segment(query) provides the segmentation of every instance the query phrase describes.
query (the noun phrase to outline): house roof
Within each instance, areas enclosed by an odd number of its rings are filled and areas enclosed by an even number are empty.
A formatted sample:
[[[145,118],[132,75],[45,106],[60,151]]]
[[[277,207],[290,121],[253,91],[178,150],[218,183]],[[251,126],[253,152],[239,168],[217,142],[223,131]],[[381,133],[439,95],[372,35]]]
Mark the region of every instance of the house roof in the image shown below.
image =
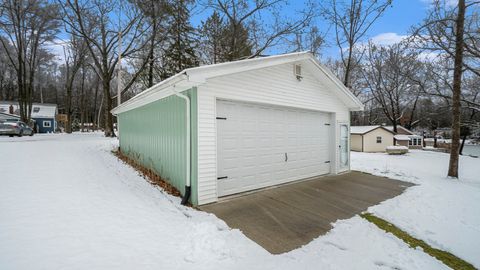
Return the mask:
[[[32,103],[32,108],[31,117],[34,118],[54,118],[57,113],[57,105],[55,104],[43,103]],[[9,113],[10,107],[10,105],[13,105],[14,109],[14,113],[15,115],[19,115],[19,106],[18,102],[14,101],[1,101],[0,104],[0,112],[7,113]]]
[[[0,119],[19,119],[21,118],[17,115],[7,113],[3,112],[0,112]]]
[[[338,79],[329,69],[325,67],[309,52],[294,53],[264,57],[236,61],[197,67],[186,69],[142,92],[112,110],[113,115],[128,111],[174,94],[177,91],[182,91],[201,84],[205,83],[207,79],[220,76],[252,70],[288,63],[300,62],[304,63],[307,68],[315,69],[317,71],[312,73],[319,79],[328,81],[328,89],[334,89],[335,93],[346,105],[352,111],[363,110],[363,105]]]
[[[350,129],[350,133],[352,134],[363,135],[372,131],[376,129],[381,128],[393,134],[394,134],[394,132],[388,129],[387,129],[383,126],[378,125],[375,125],[371,126],[351,126]]]
[[[395,135],[394,138],[399,141],[408,141],[410,140],[410,136],[408,135],[404,135],[398,134],[400,135]]]
[[[407,133],[411,135],[416,135],[411,131],[402,126],[398,125],[397,126],[397,130],[400,129],[404,130]],[[394,127],[392,126],[383,126],[387,129],[393,132],[394,131]]]

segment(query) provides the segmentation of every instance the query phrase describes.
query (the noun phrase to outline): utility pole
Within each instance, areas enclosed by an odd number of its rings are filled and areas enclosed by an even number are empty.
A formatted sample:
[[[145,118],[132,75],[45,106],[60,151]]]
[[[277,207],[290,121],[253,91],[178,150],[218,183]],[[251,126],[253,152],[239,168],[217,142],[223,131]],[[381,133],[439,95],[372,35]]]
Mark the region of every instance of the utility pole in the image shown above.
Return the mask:
[[[118,34],[119,35],[119,39],[118,52],[119,55],[117,80],[117,106],[120,106],[121,102],[121,94],[122,88],[121,75],[121,71],[122,65],[121,67],[122,53],[121,49],[122,45],[122,34],[120,30]]]
[[[119,29],[118,36],[118,58],[119,56],[118,63],[118,68],[117,73],[118,71],[117,78],[117,106],[120,106],[121,104],[122,80],[121,82],[122,69],[121,71],[122,65],[122,61],[121,63],[122,57],[122,37],[121,18],[122,6],[122,2],[120,1],[119,9],[118,24]],[[119,120],[117,116],[117,133],[118,138],[120,137],[119,126]]]

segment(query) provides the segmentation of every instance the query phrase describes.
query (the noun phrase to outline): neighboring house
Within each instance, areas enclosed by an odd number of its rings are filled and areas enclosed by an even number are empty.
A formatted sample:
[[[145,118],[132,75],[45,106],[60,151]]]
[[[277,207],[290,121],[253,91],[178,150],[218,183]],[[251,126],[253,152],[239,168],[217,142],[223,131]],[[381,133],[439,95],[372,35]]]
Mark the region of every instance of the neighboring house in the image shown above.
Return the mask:
[[[406,146],[411,149],[422,149],[423,140],[421,136],[415,134],[409,130],[401,126],[397,126],[397,133],[394,132],[393,126],[384,126],[377,125],[373,126],[351,126],[351,150],[363,152],[385,152],[387,146],[399,145]]]
[[[386,147],[394,145],[394,139],[395,133],[383,126],[378,125],[374,126],[352,126],[350,130],[351,136],[351,151],[368,152],[386,152]]]
[[[181,192],[185,200],[191,190],[191,201],[195,206],[217,201],[219,197],[325,174],[335,174],[350,170],[349,135],[350,112],[364,109],[362,103],[326,68],[311,54],[303,52],[210,65],[187,69],[139,94],[111,111],[118,117],[120,146],[121,151],[146,167],[152,169]]]
[[[397,131],[395,137],[394,135],[395,142],[396,140],[396,145],[406,146],[411,149],[422,149],[423,147],[423,137],[419,135],[414,134],[413,132],[401,126],[397,126]],[[393,126],[385,126],[385,128],[386,128],[393,132],[394,129]]]
[[[56,120],[56,116],[58,112],[57,105],[55,104],[37,103],[33,103],[32,106],[31,118],[34,122],[34,128],[35,132],[40,133],[46,133],[55,132],[57,124]],[[18,102],[10,101],[2,101],[0,104],[0,112],[11,112],[13,108],[13,114],[19,115],[19,106]]]
[[[2,112],[0,112],[0,122],[7,121],[19,121],[20,119],[20,117],[16,115]]]

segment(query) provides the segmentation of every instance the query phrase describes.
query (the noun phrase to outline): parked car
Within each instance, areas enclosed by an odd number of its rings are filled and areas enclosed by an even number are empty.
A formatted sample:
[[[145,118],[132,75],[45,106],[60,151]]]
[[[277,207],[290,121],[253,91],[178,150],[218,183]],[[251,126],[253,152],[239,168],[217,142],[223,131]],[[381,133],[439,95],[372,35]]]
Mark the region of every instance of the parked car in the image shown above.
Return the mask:
[[[31,128],[23,122],[19,121],[9,121],[1,123],[0,124],[0,135],[7,135],[11,137],[15,136],[19,136],[20,137],[24,135],[26,135],[33,136],[34,132],[32,128]]]

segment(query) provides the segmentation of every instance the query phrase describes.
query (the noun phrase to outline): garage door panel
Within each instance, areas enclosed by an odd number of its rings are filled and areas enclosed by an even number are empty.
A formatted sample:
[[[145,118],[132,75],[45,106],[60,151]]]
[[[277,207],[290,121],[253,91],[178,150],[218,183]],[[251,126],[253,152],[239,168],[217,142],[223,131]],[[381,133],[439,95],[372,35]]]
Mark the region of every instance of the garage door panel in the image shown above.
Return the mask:
[[[324,124],[329,122],[329,114],[272,106],[226,101],[217,101],[217,117],[226,118],[217,120],[217,142],[218,177],[228,177],[218,180],[218,195],[222,196],[230,194],[296,180],[303,178],[329,173],[330,165],[325,163],[329,158],[329,128]]]

